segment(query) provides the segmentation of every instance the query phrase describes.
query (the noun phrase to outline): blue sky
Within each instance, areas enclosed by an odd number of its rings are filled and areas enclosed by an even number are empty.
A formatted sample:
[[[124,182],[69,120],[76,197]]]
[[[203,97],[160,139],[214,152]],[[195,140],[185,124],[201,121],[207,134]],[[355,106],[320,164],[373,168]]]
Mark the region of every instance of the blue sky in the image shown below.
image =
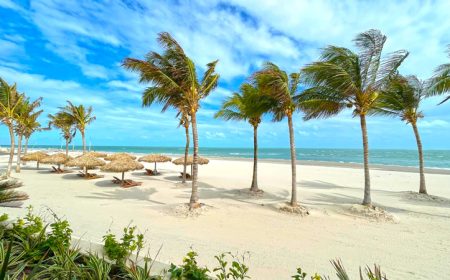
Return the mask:
[[[10,83],[17,83],[19,89],[32,98],[44,97],[42,122],[47,124],[46,115],[54,112],[68,100],[78,104],[92,105],[97,119],[88,129],[87,138],[93,145],[184,146],[184,131],[177,127],[174,110],[161,115],[159,107],[142,108],[140,102],[143,85],[138,84],[136,76],[119,67],[123,58],[128,56],[142,58],[149,50],[160,50],[155,39],[160,31],[170,32],[182,45],[202,72],[205,64],[219,58],[218,71],[221,75],[220,87],[203,101],[199,114],[200,146],[219,147],[252,147],[252,131],[247,123],[219,121],[212,117],[224,98],[239,88],[240,83],[269,59],[291,72],[316,59],[320,48],[330,44],[353,48],[352,40],[356,34],[371,28],[379,29],[388,36],[386,51],[405,49],[410,51],[410,56],[400,69],[403,74],[415,74],[424,79],[430,77],[436,65],[450,62],[444,50],[450,42],[450,1],[290,1],[262,0],[222,1],[211,0],[189,1],[126,0],[106,1],[80,1],[50,0],[28,1],[0,0],[0,76]],[[339,116],[325,120],[302,121],[300,113],[295,119],[296,143],[298,147],[327,147],[360,148],[361,142],[359,122],[347,112]],[[419,125],[426,149],[450,149],[450,102],[437,107],[440,98],[426,100],[423,106],[425,118]],[[376,117],[368,121],[370,147],[375,148],[416,148],[412,129],[397,119]],[[260,147],[288,147],[288,133],[286,121],[273,124],[268,116],[259,129]],[[59,144],[63,141],[57,131],[45,131],[32,136],[30,144]],[[3,125],[0,129],[0,144],[8,144],[8,134]],[[77,137],[74,144],[80,144],[82,140]]]

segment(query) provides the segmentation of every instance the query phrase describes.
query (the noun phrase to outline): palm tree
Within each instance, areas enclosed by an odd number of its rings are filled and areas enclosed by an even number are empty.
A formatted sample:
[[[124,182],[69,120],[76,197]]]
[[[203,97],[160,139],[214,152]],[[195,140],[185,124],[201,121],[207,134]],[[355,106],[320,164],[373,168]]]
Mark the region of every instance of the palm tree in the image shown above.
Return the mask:
[[[224,101],[220,110],[215,114],[215,118],[222,118],[226,120],[239,120],[248,121],[253,128],[254,148],[253,176],[250,191],[255,192],[259,192],[261,191],[258,186],[257,175],[258,148],[257,139],[257,130],[263,114],[269,110],[271,105],[271,100],[261,93],[260,89],[248,83],[244,83],[240,89],[240,93],[235,93]]]
[[[273,114],[273,121],[281,121],[286,117],[288,121],[289,135],[290,142],[291,164],[292,177],[291,186],[292,187],[290,204],[293,208],[298,206],[297,197],[296,174],[296,157],[294,133],[293,120],[293,115],[299,108],[294,98],[299,95],[300,73],[292,73],[289,75],[273,63],[268,62],[264,65],[263,69],[255,73],[254,76],[256,83],[261,90],[271,98],[272,104],[270,110]]]
[[[424,171],[424,163],[421,138],[417,126],[417,121],[425,116],[423,114],[419,109],[420,104],[426,96],[426,83],[421,81],[415,76],[410,76],[406,77],[398,76],[392,80],[388,88],[380,94],[377,103],[378,110],[381,114],[400,117],[402,121],[404,121],[412,126],[416,140],[418,149],[419,160],[420,182],[419,193],[427,194]]]
[[[447,64],[443,64],[436,68],[435,73],[430,83],[429,95],[441,95],[446,93],[450,93],[450,63],[445,63]],[[441,104],[449,100],[450,100],[450,95],[446,96],[445,99],[438,104]],[[450,59],[450,45],[448,45],[448,49],[447,51]]]
[[[303,68],[302,72],[306,84],[311,86],[299,99],[301,107],[306,113],[304,119],[308,120],[314,118],[324,118],[336,115],[346,108],[353,109],[353,117],[359,116],[361,126],[364,155],[364,169],[365,183],[363,205],[371,206],[372,202],[370,194],[369,153],[366,116],[371,114],[376,105],[376,101],[381,91],[387,87],[391,78],[397,74],[397,69],[408,55],[407,51],[399,50],[382,58],[382,52],[386,37],[377,30],[370,30],[358,35],[354,41],[359,51],[358,55],[345,47],[329,46],[323,49],[320,61],[310,64]]]
[[[25,128],[23,136],[25,137],[25,145],[24,152],[25,156],[27,154],[28,144],[29,140],[33,133],[44,130],[49,130],[49,128],[41,127],[41,124],[35,119],[30,118],[25,124]],[[23,163],[26,164],[26,162]]]
[[[69,149],[69,145],[75,136],[76,134],[76,129],[75,124],[71,116],[65,113],[60,111],[53,115],[49,113],[48,118],[50,119],[49,123],[49,127],[53,127],[52,126],[61,130],[61,134],[65,141],[66,156],[68,156]]]
[[[70,119],[74,124],[76,128],[80,131],[82,138],[83,149],[83,153],[87,152],[86,151],[86,147],[85,134],[86,127],[96,119],[96,117],[92,115],[93,109],[91,105],[87,109],[82,105],[76,106],[69,101],[66,102],[69,104],[64,107],[60,108],[61,109],[61,113],[66,115],[66,117]]]
[[[150,101],[164,104],[168,107],[174,107],[179,108],[180,105],[184,107],[189,116],[192,128],[194,150],[193,155],[192,190],[190,201],[190,208],[199,207],[198,198],[198,136],[196,115],[200,106],[199,101],[207,96],[211,91],[216,88],[218,82],[219,76],[215,71],[217,60],[207,64],[206,69],[201,80],[198,80],[197,74],[194,62],[187,56],[182,48],[174,38],[168,33],[159,33],[158,40],[164,51],[162,54],[155,52],[148,53],[145,60],[141,60],[132,58],[126,58],[122,65],[129,70],[140,72],[140,82],[145,83],[152,83],[151,87],[147,88],[143,95],[148,95]]]
[[[36,108],[40,106],[42,100],[42,96],[33,102],[30,102],[28,98],[22,101],[17,110],[15,121],[15,130],[18,137],[17,159],[16,172],[20,173],[21,158],[22,150],[22,141],[23,137],[30,125],[35,123],[40,115],[44,110],[35,111]]]
[[[23,94],[18,94],[16,84],[11,86],[6,83],[1,77],[0,79],[0,116],[1,120],[8,128],[10,136],[10,152],[6,174],[9,177],[11,173],[15,147],[14,122],[17,116],[17,111],[24,97]]]

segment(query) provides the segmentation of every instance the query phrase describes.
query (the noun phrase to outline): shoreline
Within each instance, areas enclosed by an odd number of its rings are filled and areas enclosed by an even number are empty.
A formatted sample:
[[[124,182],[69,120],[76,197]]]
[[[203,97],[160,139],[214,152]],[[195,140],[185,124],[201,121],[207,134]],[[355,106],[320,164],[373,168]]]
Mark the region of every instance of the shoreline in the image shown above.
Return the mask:
[[[328,161],[306,160],[297,159],[297,165],[306,166],[332,167],[341,168],[363,169],[363,164],[361,163],[348,162]],[[390,165],[376,164],[370,164],[370,169],[373,170],[390,171],[415,173],[419,172],[419,167],[411,166]],[[252,162],[254,158],[235,157],[209,156],[205,156],[209,159],[232,161]],[[450,175],[450,169],[434,167],[425,167],[425,173],[428,174]],[[264,163],[285,164],[290,164],[290,159],[277,159],[259,158],[258,162]],[[30,151],[46,150],[52,152],[60,152],[65,150],[48,148],[49,149],[29,148]],[[182,157],[185,155],[179,154],[164,153],[173,158]],[[141,156],[146,155],[146,153],[126,152],[138,157]],[[69,150],[69,153],[77,153],[82,152],[81,150]],[[120,153],[116,152],[98,150],[98,152],[111,153]]]

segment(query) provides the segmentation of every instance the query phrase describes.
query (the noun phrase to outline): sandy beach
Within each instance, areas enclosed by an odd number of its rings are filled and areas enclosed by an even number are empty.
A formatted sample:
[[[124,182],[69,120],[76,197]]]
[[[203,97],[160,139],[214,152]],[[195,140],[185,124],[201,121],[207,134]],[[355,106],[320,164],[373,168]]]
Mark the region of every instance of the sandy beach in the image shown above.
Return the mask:
[[[391,279],[439,279],[450,274],[450,176],[448,171],[433,170],[426,174],[428,193],[439,197],[427,200],[410,192],[418,189],[418,174],[406,169],[384,168],[379,166],[371,171],[372,183],[372,198],[375,204],[395,216],[395,221],[378,221],[360,216],[350,211],[352,205],[360,203],[362,198],[363,172],[358,165],[352,166],[310,163],[297,165],[299,201],[311,211],[307,218],[277,211],[277,206],[289,199],[290,183],[290,168],[286,162],[261,161],[259,165],[259,186],[266,192],[260,197],[249,196],[244,190],[250,186],[252,163],[246,160],[212,159],[208,165],[200,166],[200,200],[209,207],[197,217],[185,217],[177,211],[182,203],[187,202],[190,194],[190,184],[182,185],[178,176],[183,167],[169,163],[157,164],[163,175],[154,177],[145,176],[143,170],[127,173],[128,178],[143,182],[143,186],[125,189],[111,183],[112,177],[120,174],[96,172],[106,175],[103,179],[85,180],[76,176],[76,172],[67,174],[51,174],[49,165],[43,165],[37,171],[33,162],[28,163],[19,174],[13,173],[13,177],[20,178],[25,186],[20,190],[29,194],[30,199],[25,202],[22,208],[1,208],[2,212],[8,213],[12,218],[25,214],[27,205],[33,205],[37,212],[46,213],[48,208],[69,220],[76,236],[92,242],[101,242],[102,237],[109,228],[117,234],[131,222],[145,233],[151,254],[155,254],[162,245],[158,261],[180,263],[182,258],[191,247],[199,253],[199,262],[213,268],[215,264],[213,256],[228,251],[235,253],[251,252],[247,261],[252,279],[290,279],[298,266],[311,273],[319,272],[330,276],[334,275],[329,259],[341,258],[349,274],[355,278],[358,274],[358,267],[378,263]],[[0,168],[6,168],[7,155],[0,157]],[[146,164],[148,168],[153,168],[153,164]]]

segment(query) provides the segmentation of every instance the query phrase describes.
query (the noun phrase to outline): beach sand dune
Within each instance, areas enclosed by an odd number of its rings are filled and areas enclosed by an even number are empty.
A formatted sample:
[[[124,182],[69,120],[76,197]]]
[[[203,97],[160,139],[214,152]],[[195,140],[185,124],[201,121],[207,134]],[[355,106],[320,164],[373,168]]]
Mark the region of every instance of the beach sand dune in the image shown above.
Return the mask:
[[[33,205],[36,210],[44,212],[48,208],[70,220],[75,235],[94,242],[101,242],[102,237],[109,228],[120,235],[122,229],[131,222],[145,232],[150,250],[154,254],[162,246],[158,261],[178,263],[191,247],[199,253],[199,262],[213,268],[215,264],[213,256],[226,251],[237,253],[251,252],[248,262],[252,279],[289,279],[300,265],[305,271],[334,275],[329,259],[341,258],[350,275],[356,278],[359,266],[379,264],[391,279],[439,279],[450,274],[450,174],[427,174],[428,192],[437,197],[429,198],[410,192],[418,189],[419,177],[417,173],[379,169],[372,170],[372,200],[395,219],[373,219],[356,210],[354,205],[362,201],[363,171],[359,168],[351,167],[298,165],[298,193],[300,202],[309,209],[310,215],[305,217],[279,212],[276,207],[289,199],[290,181],[290,167],[284,162],[259,162],[259,186],[265,193],[261,196],[250,196],[245,190],[250,186],[252,166],[250,161],[212,159],[208,165],[200,166],[200,200],[209,207],[194,217],[186,217],[181,205],[189,200],[190,184],[182,185],[178,177],[182,167],[167,163],[158,164],[161,176],[153,177],[145,176],[143,171],[129,172],[128,178],[143,182],[143,186],[126,189],[121,188],[111,182],[113,174],[105,173],[105,178],[94,180],[82,180],[75,174],[51,174],[44,164],[39,171],[30,164],[24,167],[21,173],[12,175],[23,180],[24,186],[21,190],[29,194],[30,198],[22,208],[1,208],[14,218],[26,212],[25,206]],[[6,167],[6,156],[0,156],[0,168]],[[153,164],[146,164],[150,169]]]

